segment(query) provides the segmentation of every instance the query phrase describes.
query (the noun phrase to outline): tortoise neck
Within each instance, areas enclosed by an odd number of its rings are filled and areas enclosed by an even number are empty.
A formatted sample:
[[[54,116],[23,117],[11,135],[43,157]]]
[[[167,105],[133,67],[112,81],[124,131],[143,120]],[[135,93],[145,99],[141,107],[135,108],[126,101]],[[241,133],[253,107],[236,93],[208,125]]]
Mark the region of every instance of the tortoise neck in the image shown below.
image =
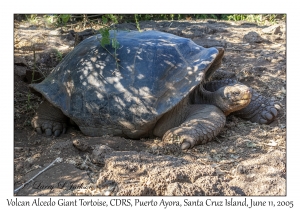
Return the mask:
[[[203,87],[203,84],[201,84],[195,93],[193,101],[193,103],[198,104],[207,104],[214,105],[221,109],[225,115],[228,115],[230,113],[227,107],[223,106],[224,105],[220,100],[216,91],[212,92],[207,90]]]
[[[211,92],[205,89],[202,84],[199,87],[199,94],[196,94],[196,96],[198,99],[200,103],[205,104],[211,104],[215,105],[216,101],[215,102],[214,92]]]

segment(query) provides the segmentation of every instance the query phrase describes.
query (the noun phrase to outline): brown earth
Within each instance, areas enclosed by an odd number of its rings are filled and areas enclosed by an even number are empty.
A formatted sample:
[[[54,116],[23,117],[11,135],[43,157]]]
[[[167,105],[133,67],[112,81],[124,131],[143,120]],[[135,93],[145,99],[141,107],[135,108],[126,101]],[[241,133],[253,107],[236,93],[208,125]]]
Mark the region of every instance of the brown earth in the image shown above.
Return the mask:
[[[31,182],[14,194],[19,195],[286,195],[286,35],[286,22],[280,22],[268,32],[269,25],[260,26],[252,23],[224,21],[148,21],[139,23],[141,30],[158,30],[189,38],[196,43],[205,47],[220,46],[225,48],[225,55],[221,69],[235,73],[238,80],[250,86],[264,96],[278,100],[283,108],[275,121],[269,125],[258,125],[233,116],[227,117],[226,125],[217,138],[205,145],[197,146],[187,151],[182,151],[171,145],[164,145],[160,138],[135,140],[107,136],[99,137],[88,137],[72,126],[66,133],[57,138],[35,134],[29,123],[42,98],[29,93],[28,82],[32,80],[32,71],[34,64],[40,69],[33,79],[38,79],[43,74],[47,75],[74,46],[75,34],[85,29],[79,23],[61,28],[52,28],[42,21],[32,25],[28,22],[21,22],[16,20],[14,28],[15,48],[14,93],[14,187],[15,190],[59,157],[63,160],[56,163],[38,176]],[[136,25],[132,23],[116,24],[117,29],[137,30]]]

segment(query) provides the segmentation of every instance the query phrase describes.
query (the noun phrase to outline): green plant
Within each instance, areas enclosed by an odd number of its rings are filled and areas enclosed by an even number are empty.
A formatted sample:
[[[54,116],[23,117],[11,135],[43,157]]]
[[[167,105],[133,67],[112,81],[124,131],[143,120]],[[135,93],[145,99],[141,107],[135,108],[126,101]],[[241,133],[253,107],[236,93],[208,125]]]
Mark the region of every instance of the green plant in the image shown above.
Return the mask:
[[[37,22],[37,14],[31,14],[29,15],[25,15],[26,18],[28,22],[30,22],[32,24],[36,24]]]
[[[60,61],[63,59],[63,55],[60,51],[56,50],[55,49],[56,54],[56,58]]]
[[[57,20],[57,16],[55,15],[45,15],[43,16],[46,21],[48,24],[52,24],[56,22]]]
[[[137,15],[135,13],[134,17],[135,17],[136,26],[139,31],[141,31],[139,24]]]
[[[150,19],[154,16],[153,15],[147,14],[145,16],[144,14],[144,19],[147,20],[152,20]]]
[[[265,18],[264,16],[265,20],[267,20],[272,23],[275,24],[276,23],[277,15],[277,14],[267,14],[266,16],[265,14]]]
[[[115,24],[119,22],[118,21],[117,16],[109,14],[107,15],[103,15],[102,17],[102,21],[105,26],[99,30],[100,34],[102,35],[102,39],[100,40],[99,40],[102,47],[115,59],[116,63],[117,69],[119,69],[119,60],[117,57],[117,50],[119,47],[119,43],[116,37],[116,31],[115,27],[111,28],[112,27],[108,26],[108,22],[111,21]],[[110,45],[111,43],[111,47],[114,49],[114,53],[113,54],[105,47],[108,45]],[[110,37],[110,32],[109,34],[110,29],[113,29],[114,32],[113,37]]]
[[[196,17],[196,19],[207,19],[207,15],[205,14],[197,14]]]
[[[118,23],[116,16],[112,15],[103,15],[102,17],[102,21],[105,26],[99,30],[99,31],[102,36],[102,38],[100,42],[102,47],[104,47],[109,44],[112,43],[112,47],[115,49],[117,49],[119,46],[116,37],[115,33],[113,39],[112,37],[111,39],[109,33],[110,29],[116,29],[114,28],[110,28],[112,27],[108,26],[108,22],[109,20],[113,21],[114,24]]]
[[[64,25],[70,20],[71,16],[70,14],[61,14],[59,15],[58,16],[58,21]]]
[[[242,21],[246,19],[246,15],[238,14],[232,14],[234,15],[229,15],[228,18],[228,20],[238,21]]]
[[[277,14],[231,14],[233,15],[228,15],[227,18],[228,20],[239,21],[245,21],[254,22],[260,24],[266,24],[266,22],[268,22],[272,24],[275,24],[279,18],[281,16]]]
[[[66,25],[67,22],[71,19],[72,15],[68,14],[52,14],[48,15],[43,15],[43,19],[45,23],[46,22],[49,25],[55,25],[57,26],[62,25]]]

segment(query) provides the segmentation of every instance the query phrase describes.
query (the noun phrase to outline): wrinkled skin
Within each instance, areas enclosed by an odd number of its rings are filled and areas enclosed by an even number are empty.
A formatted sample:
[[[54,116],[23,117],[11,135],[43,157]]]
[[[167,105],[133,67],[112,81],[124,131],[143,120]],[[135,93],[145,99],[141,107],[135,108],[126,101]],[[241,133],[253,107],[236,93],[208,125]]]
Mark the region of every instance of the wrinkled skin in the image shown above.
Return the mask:
[[[185,100],[163,116],[157,123],[154,129],[154,135],[157,136],[162,137],[163,141],[178,139],[180,140],[182,149],[188,149],[199,144],[204,144],[216,137],[226,123],[226,115],[246,107],[251,102],[251,94],[250,90],[247,86],[240,84],[231,84],[220,88],[214,92],[207,92],[202,89],[194,95],[192,93],[189,98]],[[195,96],[197,100],[193,100]]]

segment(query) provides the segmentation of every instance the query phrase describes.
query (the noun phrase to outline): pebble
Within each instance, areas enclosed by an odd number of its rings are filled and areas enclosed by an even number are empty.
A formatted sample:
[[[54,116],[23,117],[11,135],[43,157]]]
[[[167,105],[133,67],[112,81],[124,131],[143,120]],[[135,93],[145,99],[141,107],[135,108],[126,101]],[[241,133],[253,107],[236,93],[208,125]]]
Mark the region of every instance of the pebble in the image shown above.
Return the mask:
[[[253,31],[250,32],[245,35],[244,36],[243,40],[246,42],[251,43],[261,43],[263,40],[261,36],[257,33]]]
[[[246,172],[246,167],[242,165],[239,165],[236,169],[236,173],[241,174],[245,174]]]
[[[14,147],[15,151],[22,151],[23,149],[23,147]]]
[[[159,149],[158,148],[158,146],[156,145],[152,145],[152,149],[155,150]]]
[[[74,146],[78,149],[82,151],[85,151],[89,149],[89,145],[84,140],[74,139],[76,140],[72,140],[74,141],[72,142]]]
[[[278,61],[275,59],[273,59],[272,58],[271,63],[274,63]]]
[[[252,178],[255,177],[255,174],[251,173],[253,174],[249,174],[245,176],[248,178]]]
[[[108,190],[107,189],[104,193],[105,196],[107,196],[111,195],[112,191]]]
[[[105,145],[96,145],[93,151],[92,150],[92,154],[91,158],[93,163],[103,164],[104,163],[104,159],[105,155],[110,153],[114,150],[109,147]]]

